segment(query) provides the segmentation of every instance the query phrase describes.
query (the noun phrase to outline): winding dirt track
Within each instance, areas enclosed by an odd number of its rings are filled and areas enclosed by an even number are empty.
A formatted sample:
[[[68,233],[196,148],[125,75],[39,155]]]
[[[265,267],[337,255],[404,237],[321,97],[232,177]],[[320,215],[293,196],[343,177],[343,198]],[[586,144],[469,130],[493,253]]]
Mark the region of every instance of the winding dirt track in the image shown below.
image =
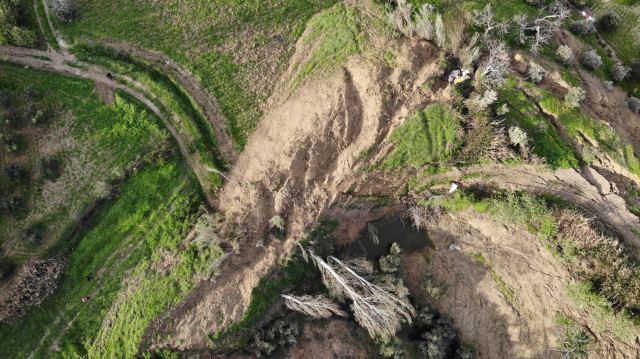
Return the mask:
[[[177,142],[182,154],[197,177],[209,204],[214,208],[215,202],[206,178],[210,175],[207,166],[201,162],[197,154],[190,154],[185,143],[190,143],[187,131],[177,131],[171,122],[155,104],[142,92],[137,89],[149,91],[145,86],[126,76],[116,75],[128,84],[127,86],[107,78],[108,70],[98,66],[84,63],[78,60],[66,50],[67,46],[48,20],[47,24],[53,32],[60,48],[60,52],[54,50],[51,45],[47,43],[48,51],[4,45],[0,46],[0,57],[18,64],[42,70],[49,71],[93,81],[96,85],[111,91],[120,90],[125,91],[146,106],[160,118]],[[218,110],[216,101],[198,82],[190,73],[177,65],[166,56],[158,52],[141,50],[123,42],[107,42],[104,46],[114,46],[132,55],[156,62],[162,70],[172,74],[174,78],[189,94],[203,111],[211,124],[216,136],[218,148],[228,161],[234,161],[237,156],[237,151],[231,139],[227,133],[226,122]],[[34,9],[40,29],[44,34],[44,26],[37,10],[37,0],[34,0]],[[47,0],[42,0],[47,17],[49,17],[49,12]],[[178,119],[178,114],[172,113],[173,119]],[[164,104],[160,98],[152,98],[157,101]],[[73,64],[79,67],[69,65]]]

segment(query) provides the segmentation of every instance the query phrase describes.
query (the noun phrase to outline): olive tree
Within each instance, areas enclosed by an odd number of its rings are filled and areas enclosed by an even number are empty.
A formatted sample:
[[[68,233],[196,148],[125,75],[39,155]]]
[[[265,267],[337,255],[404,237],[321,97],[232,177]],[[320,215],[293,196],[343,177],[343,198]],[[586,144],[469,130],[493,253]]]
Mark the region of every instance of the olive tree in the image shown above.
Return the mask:
[[[632,96],[628,98],[627,102],[627,106],[635,113],[640,113],[640,99],[639,99]]]
[[[622,81],[629,76],[631,72],[631,68],[623,65],[622,63],[617,63],[612,67],[611,71],[611,75],[614,80],[618,82]]]
[[[480,75],[482,83],[487,87],[492,88],[497,87],[501,87],[506,81],[507,76],[513,71],[510,68],[510,59],[504,42],[498,41],[491,41],[487,44],[488,58],[481,68]]]
[[[584,36],[592,34],[596,32],[596,30],[595,26],[592,21],[586,20],[578,20],[580,21],[575,21],[571,23],[570,28],[569,26],[570,31],[577,35]]]
[[[600,29],[607,32],[611,32],[617,29],[621,22],[621,18],[618,14],[609,12],[609,13],[604,14],[598,19],[597,24]]]
[[[561,26],[563,21],[567,18],[570,12],[564,5],[556,1],[549,5],[542,8],[539,13],[534,19],[530,19],[523,14],[517,15],[513,18],[518,32],[518,40],[521,44],[530,43],[530,50],[534,55],[538,55],[541,50],[543,45],[552,41],[554,37],[553,31]]]
[[[592,51],[587,51],[582,54],[581,61],[582,64],[589,69],[594,70],[601,66],[603,62],[602,63],[602,58],[599,56],[595,50],[590,50]]]
[[[561,45],[557,50],[556,53],[556,59],[563,64],[567,65],[568,64],[574,59],[574,55],[573,52],[569,46],[565,45]]]

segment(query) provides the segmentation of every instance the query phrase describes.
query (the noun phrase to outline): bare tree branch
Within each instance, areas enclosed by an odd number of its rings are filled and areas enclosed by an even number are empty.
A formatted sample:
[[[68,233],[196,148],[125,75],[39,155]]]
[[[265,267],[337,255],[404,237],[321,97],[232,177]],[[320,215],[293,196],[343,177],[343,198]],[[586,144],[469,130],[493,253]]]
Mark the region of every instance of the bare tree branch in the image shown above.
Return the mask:
[[[490,88],[501,87],[506,81],[507,76],[513,71],[510,68],[510,59],[504,43],[505,42],[492,40],[487,43],[487,49],[489,53],[489,57],[486,62],[482,67],[481,76],[481,80],[484,85]]]
[[[314,297],[307,295],[299,297],[282,294],[281,297],[285,299],[285,305],[290,309],[310,316],[316,318],[322,318],[326,319],[331,317],[333,314],[347,318],[347,314],[339,308],[339,306],[326,297],[319,295]]]

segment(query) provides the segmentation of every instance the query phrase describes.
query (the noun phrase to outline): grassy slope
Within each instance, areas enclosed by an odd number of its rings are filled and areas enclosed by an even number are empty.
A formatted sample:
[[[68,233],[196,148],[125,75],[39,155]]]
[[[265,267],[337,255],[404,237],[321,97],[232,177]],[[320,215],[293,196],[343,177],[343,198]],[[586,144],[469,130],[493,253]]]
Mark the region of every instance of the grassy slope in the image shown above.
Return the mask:
[[[594,0],[592,7],[596,18],[608,12],[614,12],[622,16],[622,24],[617,30],[610,33],[601,32],[601,34],[614,48],[621,59],[627,63],[634,59],[640,57],[640,29],[638,26],[640,23],[640,6],[638,4],[631,6],[619,0],[606,1],[598,0]]]
[[[246,142],[247,137],[256,125],[261,114],[260,106],[270,93],[268,88],[264,91],[253,91],[262,85],[253,82],[264,61],[269,61],[282,70],[292,52],[282,50],[290,47],[302,33],[309,18],[319,10],[332,6],[336,1],[302,0],[269,1],[246,0],[222,1],[199,1],[186,4],[177,0],[165,0],[150,2],[134,2],[122,0],[113,0],[98,2],[87,0],[80,0],[83,11],[82,19],[76,23],[62,27],[63,32],[72,36],[109,37],[124,39],[148,48],[162,51],[192,71],[217,98],[222,112],[229,121],[231,134],[237,145],[242,148]],[[265,53],[267,57],[251,57],[257,53]]]
[[[100,338],[99,343],[106,342],[103,348],[113,348],[113,337],[117,337],[119,351],[116,357],[130,357],[134,354],[144,329],[151,319],[190,290],[192,283],[189,279],[195,270],[193,253],[188,252],[170,274],[163,275],[147,268],[160,259],[156,253],[160,247],[175,252],[184,235],[190,228],[199,206],[202,202],[197,183],[183,162],[174,155],[166,162],[148,166],[130,178],[121,188],[119,198],[107,204],[95,220],[96,225],[70,241],[61,244],[62,249],[74,249],[69,258],[69,264],[57,292],[39,308],[35,309],[14,323],[0,329],[0,357],[23,358],[36,349],[36,357],[50,356],[48,349],[59,335],[58,346],[63,350],[59,356],[66,354],[84,355],[90,347],[93,357],[103,355],[102,351],[96,351],[91,345],[96,337]],[[105,316],[118,296],[122,280],[146,270],[147,280],[153,280],[130,295],[114,309],[117,313],[116,324],[108,331],[100,329]],[[81,303],[80,298],[90,294],[94,298],[87,304]],[[40,341],[47,330],[51,333],[39,346]],[[85,279],[86,275],[94,275],[94,279],[88,283]]]
[[[0,216],[0,239],[13,247],[14,259],[20,262],[29,257],[34,250],[16,243],[14,231],[23,227],[26,223],[41,222],[49,227],[48,243],[57,241],[60,235],[71,226],[78,215],[92,204],[100,196],[95,192],[96,183],[115,178],[112,174],[125,172],[138,158],[157,147],[159,143],[167,140],[168,132],[162,128],[160,120],[150,114],[136,101],[126,97],[119,97],[114,105],[106,106],[93,91],[94,87],[92,82],[75,79],[45,72],[30,70],[10,65],[0,65],[0,87],[10,90],[16,98],[14,107],[21,113],[33,102],[47,113],[48,119],[45,124],[34,126],[25,118],[18,127],[2,126],[1,133],[23,133],[26,139],[25,150],[10,154],[1,148],[0,165],[4,166],[11,163],[21,163],[30,169],[31,178],[30,182],[15,189],[1,178],[0,185],[8,186],[10,192],[15,191],[23,196],[30,207],[29,213],[18,217]],[[46,181],[39,175],[38,160],[44,156],[57,158],[61,162],[62,176],[55,181]],[[27,87],[35,88],[36,98],[31,100],[24,95]]]
[[[524,129],[532,140],[533,149],[533,153],[545,159],[548,164],[552,169],[577,167],[578,163],[572,148],[563,142],[553,124],[538,110],[518,87],[519,85],[516,79],[510,78],[505,86],[498,90],[499,95],[499,99],[495,106],[501,106],[506,103],[509,107],[509,111],[505,116],[505,124],[506,128],[513,126],[519,126]],[[529,87],[533,85],[525,82],[524,86]]]
[[[118,186],[118,198],[108,202],[86,230],[61,242],[53,238],[48,253],[63,253],[68,257],[69,263],[58,291],[40,307],[34,309],[11,325],[0,328],[0,358],[25,358],[35,349],[35,357],[74,357],[78,356],[130,358],[135,354],[145,328],[155,316],[164,311],[192,289],[196,282],[195,274],[207,272],[211,261],[220,254],[217,248],[199,250],[190,246],[179,247],[203,204],[199,186],[186,163],[176,153],[156,164],[148,165]],[[27,86],[35,87],[38,97],[33,101],[53,115],[47,123],[37,128],[28,123],[17,129],[2,127],[6,130],[35,132],[22,155],[27,154],[28,165],[34,167],[44,148],[46,134],[66,128],[61,139],[77,141],[77,145],[54,153],[63,163],[63,173],[68,172],[73,161],[88,166],[95,162],[102,163],[96,170],[81,174],[82,178],[62,176],[58,181],[68,180],[69,197],[60,200],[58,209],[46,219],[46,223],[61,223],[70,228],[76,218],[69,215],[69,206],[74,203],[81,209],[96,198],[92,190],[96,181],[107,179],[114,169],[125,170],[160,142],[166,142],[170,148],[174,148],[159,120],[147,112],[132,99],[117,94],[115,105],[105,106],[93,91],[93,83],[62,76],[8,65],[0,65],[0,85],[14,92],[22,106],[28,102],[22,96]],[[8,236],[20,223],[4,218],[1,233]],[[37,197],[41,180],[33,180],[25,190]],[[172,270],[166,273],[158,269],[167,258],[173,262]],[[5,154],[3,149],[2,162],[12,162],[16,156]],[[86,305],[79,300],[87,294],[94,298]],[[55,343],[62,351],[57,354],[47,349]],[[34,254],[33,249],[25,248],[23,260]],[[108,314],[115,319],[109,325],[102,325]],[[124,278],[136,285],[122,286]],[[90,274],[95,278],[88,283],[84,278]]]

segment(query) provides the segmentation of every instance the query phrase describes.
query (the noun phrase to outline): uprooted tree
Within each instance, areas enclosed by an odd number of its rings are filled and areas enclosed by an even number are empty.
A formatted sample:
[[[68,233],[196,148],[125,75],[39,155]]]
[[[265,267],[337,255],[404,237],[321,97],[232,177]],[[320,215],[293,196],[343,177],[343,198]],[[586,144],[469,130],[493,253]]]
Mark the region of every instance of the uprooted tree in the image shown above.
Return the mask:
[[[415,310],[405,297],[399,295],[390,288],[383,284],[375,284],[369,279],[374,268],[361,261],[343,261],[330,255],[326,262],[313,252],[309,251],[309,255],[321,273],[323,282],[333,295],[341,299],[349,299],[356,321],[369,332],[372,337],[386,337],[393,336],[400,328],[403,321],[411,322],[415,314]]]

